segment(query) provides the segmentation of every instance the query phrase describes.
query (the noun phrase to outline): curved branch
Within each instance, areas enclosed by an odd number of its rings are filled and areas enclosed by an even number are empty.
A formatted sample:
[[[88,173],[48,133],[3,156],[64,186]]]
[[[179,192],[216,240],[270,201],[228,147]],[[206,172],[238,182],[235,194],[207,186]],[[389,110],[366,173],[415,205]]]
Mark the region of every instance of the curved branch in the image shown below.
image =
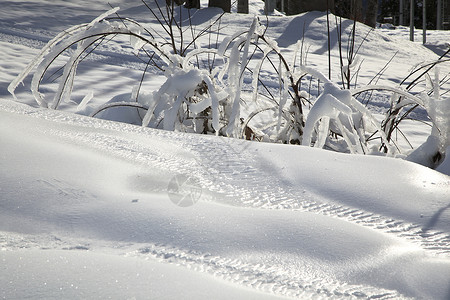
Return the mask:
[[[126,35],[133,36],[143,41],[148,45],[168,64],[172,63],[171,57],[160,48],[156,42],[132,31],[126,28],[118,28],[107,26],[109,27],[93,30],[94,32],[90,33],[89,30],[80,33],[73,36],[69,39],[61,43],[52,53],[40,63],[33,77],[33,82],[36,86],[36,90],[33,93],[37,102],[41,105],[46,102],[41,96],[39,92],[39,88],[44,75],[52,63],[65,51],[74,45],[82,41],[97,37],[103,38],[109,35]]]
[[[240,137],[243,137],[245,133],[245,129],[252,118],[256,116],[256,115],[265,111],[275,109],[273,110],[278,110],[278,107],[276,106],[271,106],[273,107],[268,107],[260,109],[256,111],[253,111],[242,124],[241,128],[242,126]]]
[[[350,91],[353,97],[363,92],[374,90],[385,90],[393,92],[405,97],[411,100],[415,103],[420,105],[420,106],[424,107],[424,102],[419,97],[415,96],[408,92],[398,88],[388,86],[380,85],[368,85],[363,87],[357,88],[350,90]]]
[[[148,110],[148,107],[147,107],[140,103],[136,102],[116,102],[112,103],[108,103],[104,104],[97,108],[98,109],[89,115],[90,117],[94,117],[99,113],[107,109],[117,107],[128,107],[144,109],[144,110]]]

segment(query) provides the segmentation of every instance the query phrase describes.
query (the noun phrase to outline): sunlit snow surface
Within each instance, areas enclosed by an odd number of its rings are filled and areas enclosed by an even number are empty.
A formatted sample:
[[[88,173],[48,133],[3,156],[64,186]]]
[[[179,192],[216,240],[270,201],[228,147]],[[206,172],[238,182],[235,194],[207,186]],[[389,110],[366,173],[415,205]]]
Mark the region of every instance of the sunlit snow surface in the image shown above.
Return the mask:
[[[63,107],[67,112],[37,108],[29,91],[30,78],[17,90],[18,104],[7,92],[7,86],[51,37],[69,26],[89,21],[110,8],[101,1],[10,1],[3,4],[0,13],[0,170],[0,298],[11,299],[113,298],[258,299],[284,297],[311,298],[395,298],[448,299],[450,295],[450,180],[448,159],[438,172],[399,159],[341,154],[306,147],[255,143],[216,137],[168,132],[76,115],[71,107]],[[78,102],[93,90],[93,100],[102,103],[122,93],[129,93],[131,85],[140,77],[142,66],[119,50],[119,54],[104,52],[105,56],[80,66],[80,80],[73,94]],[[404,30],[377,29],[365,49],[368,71],[360,76],[362,81],[372,77],[394,51],[402,50],[384,78],[399,81],[411,66],[411,55],[420,62],[438,57],[418,43],[412,44],[404,40]],[[268,31],[282,47],[293,47],[297,26],[310,25],[306,37],[311,45],[309,61],[323,72],[327,71],[323,22],[323,14],[311,13],[303,17],[273,18]],[[251,25],[251,17],[226,16],[229,24],[223,31],[224,35],[233,33],[244,21]],[[405,130],[415,133],[412,143],[419,144],[425,140],[429,129],[412,125]],[[122,11],[144,18],[146,12],[122,2]],[[165,81],[156,75],[148,83],[147,89],[157,89]],[[380,98],[370,107],[375,113],[387,104]],[[182,199],[193,203],[188,208],[174,205]],[[205,18],[217,10],[203,10],[198,17]],[[430,35],[431,45],[442,45]],[[261,7],[253,3],[252,9],[256,12]]]

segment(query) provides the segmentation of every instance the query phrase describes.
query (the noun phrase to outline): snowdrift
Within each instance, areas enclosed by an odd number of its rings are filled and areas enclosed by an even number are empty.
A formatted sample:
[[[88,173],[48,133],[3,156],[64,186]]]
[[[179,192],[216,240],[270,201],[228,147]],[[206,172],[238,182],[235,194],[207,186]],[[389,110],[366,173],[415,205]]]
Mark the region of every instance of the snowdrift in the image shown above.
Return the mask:
[[[1,104],[2,171],[1,222],[2,260],[8,272],[2,273],[3,297],[81,297],[85,295],[123,295],[129,297],[184,295],[183,287],[190,285],[189,295],[208,298],[221,296],[210,286],[203,291],[204,284],[192,283],[199,275],[192,275],[186,268],[225,279],[233,285],[216,279],[214,284],[243,298],[262,296],[239,287],[251,287],[276,295],[300,297],[411,297],[445,299],[448,295],[449,264],[448,260],[450,219],[448,213],[449,177],[412,163],[393,159],[339,154],[305,147],[276,145],[147,129],[60,112],[32,108],[4,100]],[[186,208],[175,205],[171,200],[167,182],[177,175],[192,177],[201,193],[196,204]],[[73,273],[60,276],[62,265]],[[97,276],[96,270],[109,270],[106,276]],[[166,263],[179,264],[180,273]],[[145,277],[154,284],[143,288]],[[156,280],[166,274],[169,280]],[[128,267],[120,271],[128,259]]]

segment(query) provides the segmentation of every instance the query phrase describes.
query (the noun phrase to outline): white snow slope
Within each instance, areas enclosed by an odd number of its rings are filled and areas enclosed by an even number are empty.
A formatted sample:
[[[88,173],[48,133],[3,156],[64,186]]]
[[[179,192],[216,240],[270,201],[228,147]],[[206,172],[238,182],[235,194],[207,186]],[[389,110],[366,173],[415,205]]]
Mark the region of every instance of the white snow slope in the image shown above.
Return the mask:
[[[8,84],[55,33],[71,25],[90,20],[109,8],[100,1],[10,1],[3,3],[0,15],[0,299],[78,299],[82,298],[145,299],[265,299],[279,298],[372,299],[450,299],[450,180],[447,160],[439,172],[400,159],[342,154],[299,146],[260,143],[210,136],[176,133],[86,117],[69,112],[35,108],[31,94],[26,90],[29,78],[17,93],[20,103],[13,101],[6,91]],[[126,55],[107,53],[109,57],[81,68],[80,98],[92,89],[101,101],[130,90],[128,85],[141,73]],[[401,49],[407,45],[389,76],[400,79],[401,69],[410,67],[407,53],[416,49],[419,56],[435,55],[419,44],[400,42],[396,46]],[[299,17],[273,17],[274,35],[288,29],[288,22],[300,22]],[[374,43],[386,51],[393,43],[384,44],[389,37],[380,30],[375,32]],[[368,54],[373,61],[369,66],[382,65],[383,58],[372,54],[381,51],[369,47]],[[427,137],[427,129],[413,127],[419,142]],[[196,202],[183,208],[173,202],[182,200]],[[320,48],[323,41],[317,33],[317,41],[312,47]],[[156,87],[163,82],[156,76],[150,85]],[[236,24],[237,16],[228,16],[231,24]],[[324,57],[317,67],[327,66]],[[128,7],[128,12],[143,12]],[[315,12],[304,17],[314,18]]]

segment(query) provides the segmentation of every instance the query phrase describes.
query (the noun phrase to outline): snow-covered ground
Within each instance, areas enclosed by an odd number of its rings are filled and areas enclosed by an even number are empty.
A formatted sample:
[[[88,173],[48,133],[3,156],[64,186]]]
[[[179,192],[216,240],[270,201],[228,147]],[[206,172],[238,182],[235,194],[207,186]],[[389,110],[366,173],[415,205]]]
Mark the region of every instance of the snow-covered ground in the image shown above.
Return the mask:
[[[105,1],[12,1],[2,3],[0,18],[0,297],[4,299],[48,299],[89,298],[137,299],[188,299],[357,298],[387,298],[450,299],[450,163],[448,158],[436,171],[399,159],[374,156],[351,155],[300,146],[251,142],[220,137],[163,131],[75,114],[76,106],[64,105],[61,111],[38,108],[30,91],[30,77],[16,90],[17,102],[7,91],[8,85],[48,41],[60,31],[79,23],[88,22],[110,8]],[[398,52],[378,83],[391,85],[400,82],[414,65],[435,60],[450,39],[450,32],[429,32],[427,47],[407,41],[407,28],[388,29],[384,26],[369,34],[360,51],[363,64],[358,82],[364,85]],[[103,49],[80,65],[73,95],[77,103],[92,90],[94,104],[103,103],[120,94],[129,93],[140,77],[145,66],[119,47]],[[268,33],[288,54],[305,31],[305,41],[309,46],[308,63],[324,73],[328,72],[326,17],[323,13],[312,12],[299,16],[269,18]],[[252,16],[231,14],[224,17],[221,34],[226,36],[251,23]],[[136,1],[111,1],[121,7],[121,14],[148,21],[148,12]],[[416,147],[429,135],[429,127],[414,122],[404,128]],[[387,98],[374,97],[369,107],[376,114],[387,108]],[[164,81],[164,76],[148,76],[144,88],[155,91]],[[203,9],[195,16],[200,24],[219,11],[215,9]],[[337,77],[338,53],[333,51],[333,73]],[[251,1],[253,13],[261,13],[261,2]],[[443,65],[440,73],[447,74],[450,68]],[[367,28],[361,25],[363,37]]]

